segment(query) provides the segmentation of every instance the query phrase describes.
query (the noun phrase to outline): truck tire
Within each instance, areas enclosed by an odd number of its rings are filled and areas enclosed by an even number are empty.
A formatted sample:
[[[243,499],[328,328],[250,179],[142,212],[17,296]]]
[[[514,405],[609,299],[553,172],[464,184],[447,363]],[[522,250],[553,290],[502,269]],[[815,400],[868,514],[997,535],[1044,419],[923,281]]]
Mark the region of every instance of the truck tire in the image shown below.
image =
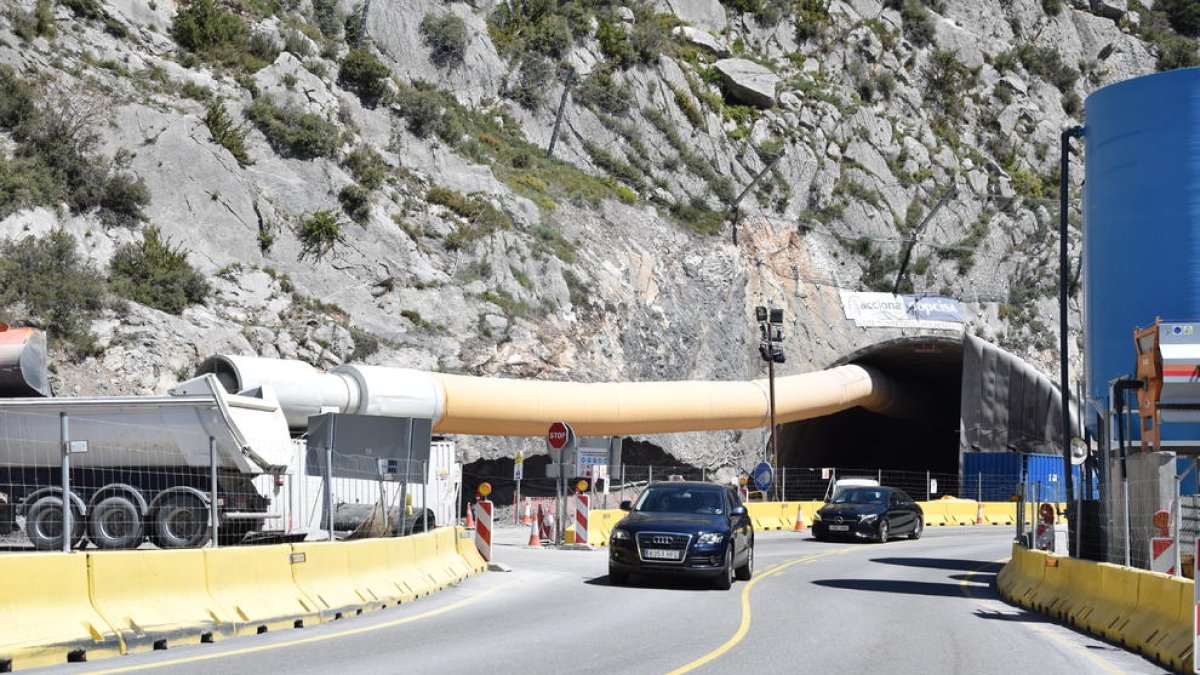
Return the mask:
[[[234,523],[222,522],[218,532],[219,545],[227,546],[240,544],[245,538],[248,533],[254,529],[254,525],[250,523]]]
[[[144,538],[145,527],[137,506],[127,496],[115,495],[106,498],[92,508],[88,521],[88,537],[97,548],[110,550],[123,549],[135,549],[141,544]]]
[[[34,547],[39,550],[61,550],[63,545],[62,499],[58,496],[47,496],[41,498],[27,510],[25,527],[26,533]],[[72,507],[71,548],[77,548],[82,540],[85,528],[84,518],[77,508]]]
[[[151,538],[155,545],[164,549],[199,548],[210,540],[209,513],[207,507],[196,497],[186,494],[178,494],[167,499],[154,511]]]

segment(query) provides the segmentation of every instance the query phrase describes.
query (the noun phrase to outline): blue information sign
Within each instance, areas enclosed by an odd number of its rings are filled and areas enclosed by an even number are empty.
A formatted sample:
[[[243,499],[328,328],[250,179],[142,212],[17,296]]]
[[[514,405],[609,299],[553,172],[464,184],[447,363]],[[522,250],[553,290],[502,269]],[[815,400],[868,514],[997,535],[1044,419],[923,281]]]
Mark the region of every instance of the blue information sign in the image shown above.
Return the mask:
[[[764,491],[770,488],[773,482],[773,469],[767,462],[760,462],[754,469],[752,473],[752,479],[756,486],[760,491]]]

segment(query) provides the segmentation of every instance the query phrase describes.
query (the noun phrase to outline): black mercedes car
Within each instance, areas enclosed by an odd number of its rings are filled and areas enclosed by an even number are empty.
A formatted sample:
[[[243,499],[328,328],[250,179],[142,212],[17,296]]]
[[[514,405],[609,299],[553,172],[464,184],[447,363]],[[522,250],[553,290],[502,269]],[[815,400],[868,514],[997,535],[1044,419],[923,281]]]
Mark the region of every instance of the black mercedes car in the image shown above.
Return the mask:
[[[815,514],[811,530],[814,538],[821,540],[839,537],[875,540],[882,543],[898,535],[905,535],[913,539],[919,538],[923,530],[923,510],[906,492],[896,488],[874,486],[849,488],[839,493]]]
[[[610,538],[609,579],[615,585],[625,585],[632,574],[675,574],[711,578],[717,589],[728,590],[735,579],[748,580],[752,577],[754,533],[751,520],[736,490],[732,487],[701,482],[669,481],[651,484],[634,503],[625,500],[620,507],[630,513],[615,525]]]

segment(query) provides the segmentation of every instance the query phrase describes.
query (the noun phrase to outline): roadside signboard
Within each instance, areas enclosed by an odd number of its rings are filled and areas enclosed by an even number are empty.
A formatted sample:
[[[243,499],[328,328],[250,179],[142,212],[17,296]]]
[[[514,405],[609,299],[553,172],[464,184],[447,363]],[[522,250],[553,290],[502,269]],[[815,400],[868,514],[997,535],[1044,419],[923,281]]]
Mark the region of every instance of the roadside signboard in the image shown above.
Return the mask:
[[[1150,539],[1151,553],[1151,562],[1150,567],[1151,571],[1174,575],[1175,573],[1175,543],[1173,538],[1165,537],[1154,537]]]
[[[757,488],[761,491],[765,491],[769,489],[773,482],[773,469],[767,462],[760,462],[754,469],[752,473],[752,478]]]

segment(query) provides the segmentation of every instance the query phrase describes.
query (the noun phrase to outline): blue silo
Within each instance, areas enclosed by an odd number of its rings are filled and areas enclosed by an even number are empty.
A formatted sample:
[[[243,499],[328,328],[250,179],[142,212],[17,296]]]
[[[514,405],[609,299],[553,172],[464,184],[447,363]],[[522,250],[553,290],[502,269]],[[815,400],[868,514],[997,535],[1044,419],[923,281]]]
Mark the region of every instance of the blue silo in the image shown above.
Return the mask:
[[[1200,68],[1189,68],[1130,79],[1095,91],[1086,101],[1084,215],[1084,254],[1085,276],[1084,308],[1086,385],[1089,398],[1100,410],[1108,408],[1108,382],[1119,375],[1133,374],[1136,357],[1132,337],[1134,326],[1150,326],[1158,315],[1165,321],[1200,321]],[[1164,440],[1200,439],[1200,426],[1176,424],[1163,426]]]

